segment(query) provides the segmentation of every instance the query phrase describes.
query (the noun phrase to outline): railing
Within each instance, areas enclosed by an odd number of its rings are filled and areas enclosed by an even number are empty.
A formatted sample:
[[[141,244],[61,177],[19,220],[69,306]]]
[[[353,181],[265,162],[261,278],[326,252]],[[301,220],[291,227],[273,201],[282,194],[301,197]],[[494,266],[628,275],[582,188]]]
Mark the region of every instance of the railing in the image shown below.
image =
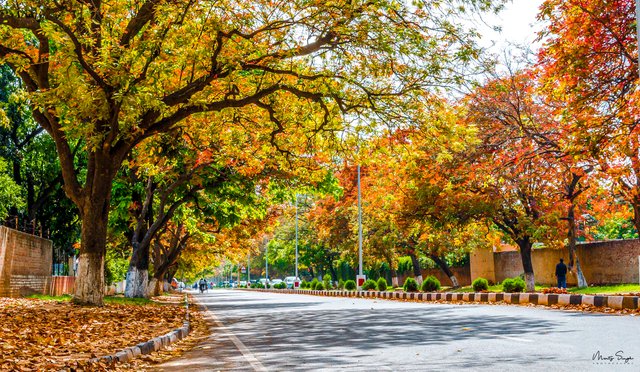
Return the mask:
[[[49,238],[49,230],[43,228],[42,224],[37,223],[36,219],[32,220],[22,219],[18,216],[8,216],[4,221],[0,221],[0,225],[4,225],[5,226],[25,233],[44,238]]]

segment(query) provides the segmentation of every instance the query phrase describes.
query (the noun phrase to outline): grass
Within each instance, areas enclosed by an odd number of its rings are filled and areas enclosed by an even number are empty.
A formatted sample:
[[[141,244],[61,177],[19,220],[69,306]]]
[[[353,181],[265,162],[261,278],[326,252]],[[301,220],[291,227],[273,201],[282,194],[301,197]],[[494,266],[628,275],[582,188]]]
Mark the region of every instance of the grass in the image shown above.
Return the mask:
[[[157,305],[157,303],[149,299],[141,298],[128,298],[117,296],[105,296],[104,299],[105,304],[135,305]],[[72,297],[71,295],[52,296],[39,294],[34,294],[26,297],[31,298],[45,300],[53,300],[62,302],[66,302],[71,301]]]
[[[620,284],[618,285],[614,285],[592,286],[585,288],[580,289],[576,287],[568,288],[567,291],[571,293],[580,294],[604,294],[627,293],[640,293],[640,284]]]
[[[443,287],[442,290],[444,292],[463,293],[467,293],[474,292],[473,287],[469,286],[464,286],[466,287],[461,287],[457,289],[453,289],[450,287]],[[502,292],[502,285],[490,285],[488,288],[488,292]],[[537,291],[541,291],[545,288],[548,288],[548,286],[539,285],[535,285],[535,290]]]

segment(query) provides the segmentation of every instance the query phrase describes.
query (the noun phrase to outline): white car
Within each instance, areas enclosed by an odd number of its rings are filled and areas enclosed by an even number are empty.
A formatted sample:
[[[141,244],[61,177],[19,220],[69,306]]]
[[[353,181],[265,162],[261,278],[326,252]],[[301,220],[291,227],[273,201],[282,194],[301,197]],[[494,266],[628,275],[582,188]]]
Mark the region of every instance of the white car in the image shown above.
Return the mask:
[[[271,282],[272,286],[273,285],[279,284],[283,282],[283,280],[279,279],[273,279]]]
[[[296,278],[299,283],[300,281],[300,279],[295,277],[296,276],[287,276],[289,277],[285,277],[284,281],[286,284],[288,289],[289,288],[293,288],[296,280]]]

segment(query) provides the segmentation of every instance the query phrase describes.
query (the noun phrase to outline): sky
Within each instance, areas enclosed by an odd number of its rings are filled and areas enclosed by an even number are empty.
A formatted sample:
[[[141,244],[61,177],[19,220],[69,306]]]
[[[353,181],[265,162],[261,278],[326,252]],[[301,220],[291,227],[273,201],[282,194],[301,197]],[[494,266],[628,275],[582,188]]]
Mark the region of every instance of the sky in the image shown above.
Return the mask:
[[[488,47],[492,45],[491,50],[497,52],[506,47],[511,43],[519,43],[532,44],[536,36],[536,32],[540,30],[540,25],[536,26],[536,16],[540,5],[542,4],[543,0],[514,0],[505,5],[505,9],[497,16],[485,17],[486,23],[490,25],[497,25],[502,27],[502,31],[498,33],[494,31],[489,27],[479,29],[483,36],[482,45]]]

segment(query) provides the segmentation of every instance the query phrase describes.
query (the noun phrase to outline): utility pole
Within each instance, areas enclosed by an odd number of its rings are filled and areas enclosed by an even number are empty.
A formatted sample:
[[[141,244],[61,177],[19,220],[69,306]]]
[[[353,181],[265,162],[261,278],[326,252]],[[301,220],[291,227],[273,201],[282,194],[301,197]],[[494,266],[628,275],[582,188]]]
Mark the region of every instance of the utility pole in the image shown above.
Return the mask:
[[[359,265],[359,274],[357,277],[357,286],[358,290],[360,290],[365,279],[363,273],[363,268],[362,245],[362,217],[361,194],[361,177],[360,166],[358,163],[357,170],[357,187],[358,197],[357,201],[358,205],[358,243]]]
[[[294,282],[297,281],[298,275],[298,233],[299,235],[298,228],[298,195],[296,192],[295,209],[295,277]]]
[[[265,245],[266,250],[265,253],[265,262],[266,260],[265,269],[265,289],[268,289],[268,245]]]

